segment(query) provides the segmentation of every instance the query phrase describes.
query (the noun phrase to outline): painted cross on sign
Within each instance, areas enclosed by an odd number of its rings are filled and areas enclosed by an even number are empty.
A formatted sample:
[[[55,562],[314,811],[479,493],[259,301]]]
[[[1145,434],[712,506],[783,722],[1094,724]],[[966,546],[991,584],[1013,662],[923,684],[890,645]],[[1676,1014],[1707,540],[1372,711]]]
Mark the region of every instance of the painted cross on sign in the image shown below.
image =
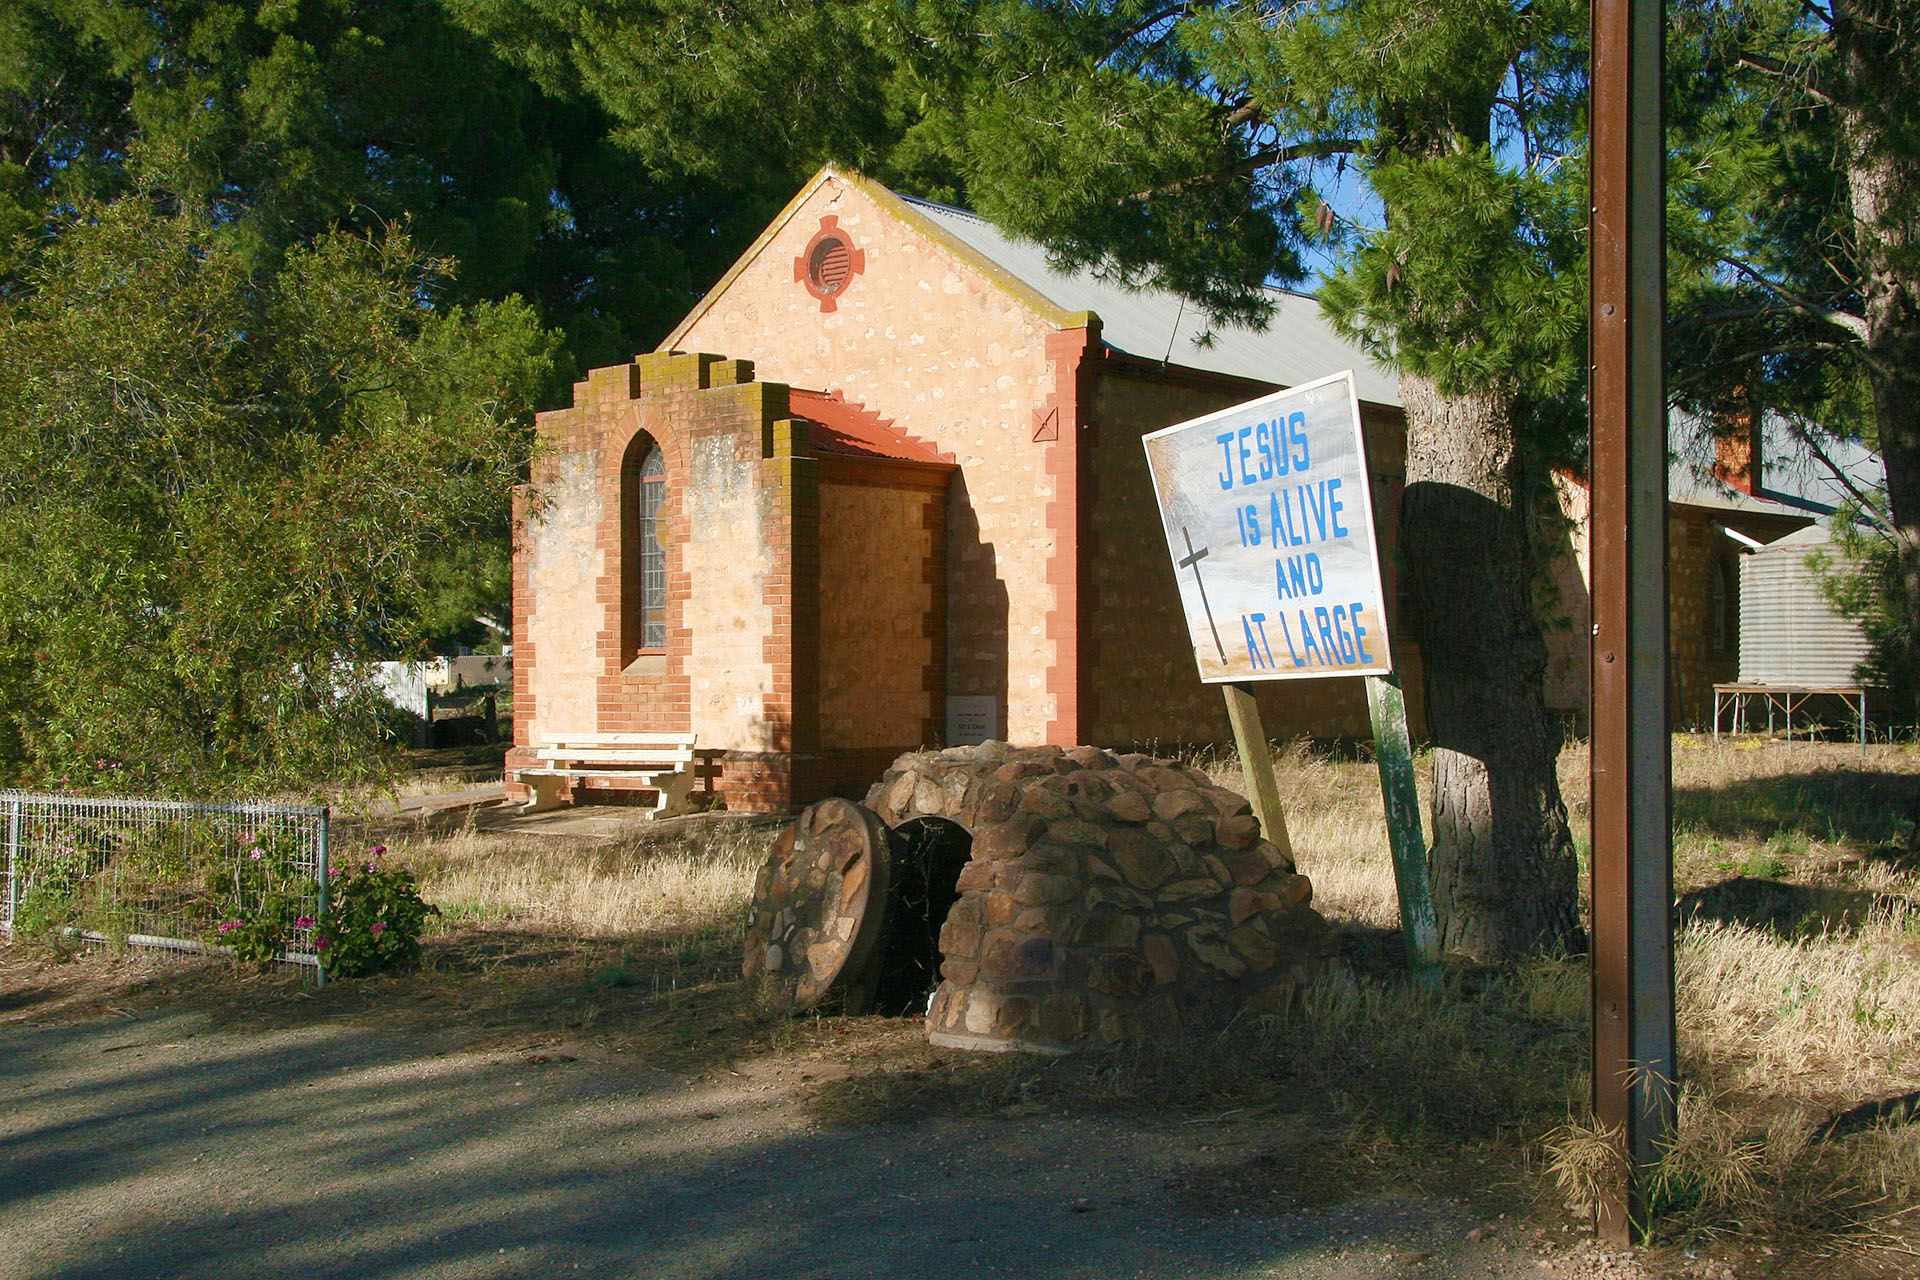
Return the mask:
[[[1350,370],[1146,435],[1145,446],[1200,676],[1207,682],[1379,674],[1392,672],[1358,400]]]

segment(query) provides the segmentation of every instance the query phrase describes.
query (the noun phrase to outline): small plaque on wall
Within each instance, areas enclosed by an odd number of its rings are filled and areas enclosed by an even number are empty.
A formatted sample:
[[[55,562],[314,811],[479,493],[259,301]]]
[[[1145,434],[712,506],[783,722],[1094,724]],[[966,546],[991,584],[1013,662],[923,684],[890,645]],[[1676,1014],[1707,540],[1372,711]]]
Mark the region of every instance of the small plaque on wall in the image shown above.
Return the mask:
[[[946,701],[946,746],[971,745],[1000,737],[999,702],[995,696],[949,696]]]

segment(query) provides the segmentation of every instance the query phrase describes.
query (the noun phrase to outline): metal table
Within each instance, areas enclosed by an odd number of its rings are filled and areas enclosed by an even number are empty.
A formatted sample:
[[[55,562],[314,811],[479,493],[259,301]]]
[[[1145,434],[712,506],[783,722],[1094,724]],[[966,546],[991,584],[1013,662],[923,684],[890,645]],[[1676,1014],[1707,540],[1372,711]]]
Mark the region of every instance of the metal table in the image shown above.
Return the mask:
[[[1866,742],[1866,688],[1857,686],[1812,686],[1754,683],[1714,684],[1714,739],[1719,740],[1723,711],[1731,710],[1730,733],[1747,733],[1748,717],[1754,701],[1759,700],[1766,705],[1768,734],[1774,732],[1776,712],[1781,716],[1789,743],[1793,740],[1793,720],[1795,713],[1815,699],[1835,698],[1844,703],[1857,722],[1857,736],[1863,754]]]

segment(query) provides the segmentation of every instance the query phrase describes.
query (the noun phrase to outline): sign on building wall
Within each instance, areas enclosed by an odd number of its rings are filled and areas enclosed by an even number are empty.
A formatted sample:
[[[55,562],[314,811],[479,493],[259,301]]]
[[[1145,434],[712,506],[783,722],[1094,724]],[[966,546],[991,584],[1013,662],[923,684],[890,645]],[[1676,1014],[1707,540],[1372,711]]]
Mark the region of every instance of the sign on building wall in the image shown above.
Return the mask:
[[[1350,370],[1167,428],[1143,437],[1200,677],[1210,682],[1379,674],[1392,672],[1358,400]]]
[[[945,744],[949,746],[974,745],[1000,736],[999,719],[999,699],[991,696],[951,695],[946,700],[947,722]]]

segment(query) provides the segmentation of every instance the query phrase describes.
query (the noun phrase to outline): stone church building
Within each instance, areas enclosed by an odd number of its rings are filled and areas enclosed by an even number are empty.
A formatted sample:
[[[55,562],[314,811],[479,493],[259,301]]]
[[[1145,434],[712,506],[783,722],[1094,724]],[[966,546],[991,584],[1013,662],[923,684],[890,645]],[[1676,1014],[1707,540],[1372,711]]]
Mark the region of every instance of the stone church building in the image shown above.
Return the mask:
[[[590,735],[645,733],[694,737],[729,808],[774,811],[867,787],[900,751],[998,738],[1021,744],[1174,747],[1231,740],[1220,692],[1199,682],[1139,439],[1149,431],[1351,367],[1361,401],[1392,646],[1417,734],[1422,719],[1420,653],[1399,618],[1396,547],[1405,433],[1395,379],[1330,330],[1312,298],[1276,291],[1268,329],[1216,329],[1177,296],[1050,270],[1042,252],[964,211],[903,197],[856,176],[826,168],[814,177],[652,355],[590,373],[567,408],[538,417],[542,453],[517,504],[514,594],[515,744],[507,769],[534,766],[540,745]],[[1360,680],[1328,678],[1265,683],[1260,700],[1270,737],[1354,738],[1370,732]],[[1584,627],[1555,644],[1561,698],[1584,710]]]
[[[653,354],[588,375],[569,408],[539,415],[542,456],[515,513],[515,766],[533,764],[536,746],[575,734],[690,733],[719,766],[715,785],[733,809],[776,809],[866,787],[901,750],[997,737],[1020,743],[1176,744],[1230,740],[1222,696],[1198,681],[1139,437],[1149,431],[1328,373],[1356,369],[1390,601],[1404,428],[1394,381],[1329,330],[1312,298],[1277,292],[1270,328],[1206,333],[1203,318],[1176,297],[1049,270],[1042,253],[963,211],[906,198],[832,168],[817,174]],[[1270,735],[1364,736],[1368,720],[1358,679],[1315,679],[1268,686],[1262,700]],[[1401,629],[1390,637],[1418,716],[1418,652]]]

